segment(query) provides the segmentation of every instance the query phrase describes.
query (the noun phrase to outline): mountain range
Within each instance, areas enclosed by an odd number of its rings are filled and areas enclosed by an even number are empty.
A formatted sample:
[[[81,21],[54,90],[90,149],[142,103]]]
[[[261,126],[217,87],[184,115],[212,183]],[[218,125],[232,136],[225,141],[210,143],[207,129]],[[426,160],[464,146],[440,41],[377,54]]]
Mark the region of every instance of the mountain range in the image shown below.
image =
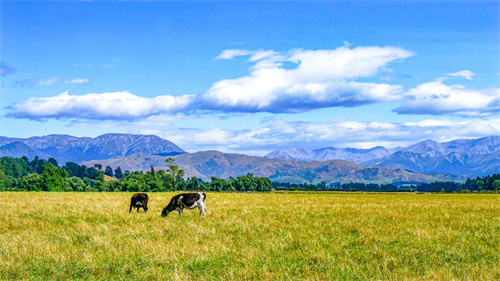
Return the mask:
[[[282,148],[270,153],[265,157],[307,161],[323,161],[327,159],[340,159],[353,162],[365,166],[389,167],[405,169],[413,172],[426,174],[433,173],[446,173],[470,177],[483,176],[495,173],[500,173],[500,136],[490,136],[477,139],[463,139],[440,143],[432,140],[426,140],[406,148],[402,147],[388,149],[379,146],[371,149],[335,148],[330,147],[312,150],[293,148]]]
[[[194,153],[187,153],[174,156],[175,164],[185,171],[185,176],[190,177],[194,176],[207,181],[212,177],[224,178],[235,177],[249,173],[259,177],[269,177],[272,181],[291,182],[319,182],[324,181],[328,183],[349,182],[390,183],[394,181],[413,182],[425,182],[455,180],[463,180],[459,176],[436,174],[425,175],[415,173],[402,169],[370,166],[366,167],[355,163],[342,160],[314,161],[299,161],[283,159],[277,159],[239,154],[224,153],[217,151],[202,151]],[[112,167],[114,169],[119,166],[123,170],[136,170],[149,171],[153,166],[155,170],[166,170],[165,157],[144,154],[140,153],[124,157],[118,157],[105,160],[95,160],[82,163],[91,167],[95,164]]]
[[[32,160],[35,156],[45,159],[54,158],[62,165],[68,161],[90,165],[97,163],[114,168],[119,166],[124,170],[149,170],[151,166],[164,170],[166,156],[174,157],[178,165],[186,171],[186,175],[207,179],[213,176],[224,178],[252,173],[257,176],[266,176],[274,180],[287,181],[362,181],[385,182],[393,180],[400,181],[427,181],[482,176],[500,172],[500,136],[493,136],[476,139],[465,139],[439,143],[431,140],[427,140],[408,147],[389,149],[380,146],[369,149],[339,148],[328,147],[312,150],[297,148],[282,148],[262,157],[223,153],[216,151],[207,151],[188,153],[170,141],[152,135],[106,134],[95,138],[64,135],[52,135],[22,139],[16,138],[0,137],[0,156],[27,157]]]
[[[142,153],[166,156],[176,155],[185,153],[185,151],[173,143],[165,139],[152,135],[110,134],[105,134],[95,138],[85,137],[77,137],[66,135],[52,135],[22,139],[23,138],[16,138],[0,137],[0,156],[9,156],[18,157],[27,156],[30,160],[35,156],[46,159],[52,157],[62,164],[69,162],[73,162],[78,163],[83,161],[107,159],[118,156],[126,156],[138,153]]]

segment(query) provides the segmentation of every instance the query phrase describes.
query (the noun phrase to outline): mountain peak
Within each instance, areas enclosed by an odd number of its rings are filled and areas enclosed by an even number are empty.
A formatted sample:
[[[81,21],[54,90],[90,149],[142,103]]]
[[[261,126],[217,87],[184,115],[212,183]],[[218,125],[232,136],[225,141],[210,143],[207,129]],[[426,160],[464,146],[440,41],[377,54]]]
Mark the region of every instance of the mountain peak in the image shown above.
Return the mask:
[[[109,133],[94,138],[86,137],[76,137],[68,135],[58,135],[56,134],[44,136],[27,138],[27,139],[2,138],[2,144],[6,145],[13,142],[21,142],[35,152],[29,154],[37,154],[55,158],[58,162],[63,163],[70,161],[75,162],[98,159],[106,159],[117,156],[124,156],[139,153],[167,156],[185,153],[185,151],[176,145],[169,141],[153,135],[147,135],[117,134]]]

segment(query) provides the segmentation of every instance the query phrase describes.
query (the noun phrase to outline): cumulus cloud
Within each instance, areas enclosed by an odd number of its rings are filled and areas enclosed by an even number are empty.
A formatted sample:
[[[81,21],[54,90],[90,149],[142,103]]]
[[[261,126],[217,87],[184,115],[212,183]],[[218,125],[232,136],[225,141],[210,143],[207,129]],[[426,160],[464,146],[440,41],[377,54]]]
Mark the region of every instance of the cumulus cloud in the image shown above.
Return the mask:
[[[137,96],[126,91],[110,93],[95,93],[77,96],[64,93],[53,97],[33,98],[14,104],[8,107],[11,112],[6,116],[40,120],[50,118],[67,118],[125,120],[136,118],[146,118],[157,115],[174,115],[181,112],[187,115],[204,114],[209,113],[213,114],[269,112],[274,113],[299,113],[321,108],[336,107],[354,107],[381,102],[402,101],[393,111],[399,114],[416,114],[451,115],[469,117],[480,117],[498,113],[500,109],[500,95],[499,88],[476,89],[458,85],[444,85],[446,78],[408,88],[392,84],[360,82],[359,78],[372,77],[381,72],[389,72],[387,64],[413,56],[416,53],[397,47],[360,47],[352,48],[346,45],[335,49],[325,50],[311,50],[297,49],[282,53],[271,50],[244,50],[236,49],[224,50],[215,60],[229,60],[245,56],[251,64],[248,75],[232,79],[226,79],[215,82],[208,90],[199,94],[179,96],[164,95],[151,98]],[[55,77],[36,80],[32,83],[39,85],[50,85],[61,80]],[[447,74],[471,79],[475,74],[468,70]],[[63,83],[80,84],[90,83],[89,79],[77,78]],[[379,78],[391,81],[394,77],[383,77]]]
[[[351,79],[373,76],[382,68],[391,62],[413,56],[414,52],[395,47],[365,47],[349,48],[345,46],[331,50],[292,50],[286,54],[282,54],[272,51],[226,50],[215,59],[232,59],[238,56],[250,56],[249,61],[256,62],[248,76],[218,81],[207,91],[198,97],[198,101],[208,109],[215,110],[252,112],[263,111],[276,113],[285,112],[302,112],[317,108],[339,106],[350,107],[373,103],[400,99],[401,86],[395,85],[355,82]],[[290,69],[284,68],[282,63],[293,63],[297,67]]]
[[[358,82],[353,80],[362,77],[371,77],[388,64],[415,55],[410,51],[396,47],[360,47],[352,48],[345,46],[330,50],[310,50],[298,49],[283,53],[270,50],[243,50],[233,49],[224,51],[214,59],[232,59],[245,55],[252,64],[249,75],[233,79],[226,79],[214,83],[211,88],[203,93],[180,97],[168,96],[158,96],[154,98],[139,97],[127,92],[92,94],[81,96],[73,96],[66,93],[53,97],[35,98],[11,105],[9,109],[13,111],[8,116],[19,118],[41,119],[46,118],[81,118],[92,119],[101,118],[120,119],[141,118],[158,114],[174,114],[180,110],[193,113],[198,112],[221,112],[225,113],[246,112],[297,113],[325,107],[351,107],[374,103],[401,99],[402,86],[396,85]],[[88,83],[89,79],[77,78],[69,83]],[[45,84],[53,83],[58,80],[46,80]],[[289,68],[283,67],[285,63],[294,67]]]
[[[31,98],[25,101],[13,104],[7,108],[13,111],[7,115],[8,117],[25,118],[36,120],[41,120],[49,118],[72,118],[124,120],[146,117],[164,112],[177,112],[185,108],[191,101],[191,96],[181,96],[177,97],[169,96],[161,96],[153,98],[140,97],[132,94],[126,91],[97,94],[77,95],[69,95],[67,91],[53,97],[39,98]]]
[[[442,80],[422,84],[408,90],[405,94],[408,100],[402,105],[394,109],[393,111],[400,114],[419,114],[442,115],[453,115],[467,117],[487,116],[496,113],[500,111],[500,88],[484,88],[478,89],[470,88],[460,85],[445,85]]]

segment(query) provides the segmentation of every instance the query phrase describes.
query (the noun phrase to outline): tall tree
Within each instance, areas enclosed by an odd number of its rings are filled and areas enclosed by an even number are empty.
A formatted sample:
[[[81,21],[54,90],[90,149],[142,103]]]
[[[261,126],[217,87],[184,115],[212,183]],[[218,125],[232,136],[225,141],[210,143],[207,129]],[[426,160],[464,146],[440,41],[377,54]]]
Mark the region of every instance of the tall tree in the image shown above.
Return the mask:
[[[164,161],[167,163],[168,169],[166,172],[170,174],[172,176],[173,180],[172,187],[173,187],[173,191],[176,191],[176,182],[180,180],[185,174],[184,170],[180,169],[179,168],[177,165],[174,165],[175,160],[172,158],[170,157]]]
[[[114,171],[115,177],[119,179],[123,178],[123,176],[124,176],[122,171],[120,167],[117,167]]]
[[[47,162],[44,166],[44,170],[41,176],[41,186],[42,190],[47,191],[64,191],[68,184],[66,178],[68,175],[67,171],[61,168],[59,168]]]
[[[102,164],[94,164],[94,167],[98,169],[100,171],[102,171]]]
[[[110,166],[106,166],[104,174],[111,177],[113,176],[113,171],[111,167]]]

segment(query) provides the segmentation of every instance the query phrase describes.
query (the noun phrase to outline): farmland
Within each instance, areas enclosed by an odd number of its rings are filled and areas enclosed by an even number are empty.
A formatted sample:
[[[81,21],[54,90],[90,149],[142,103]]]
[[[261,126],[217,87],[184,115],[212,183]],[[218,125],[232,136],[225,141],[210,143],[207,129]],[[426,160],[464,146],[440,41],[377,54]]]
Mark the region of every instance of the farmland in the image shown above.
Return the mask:
[[[493,194],[398,194],[350,193],[207,193],[207,217],[199,217],[197,210],[186,210],[182,219],[176,212],[163,219],[159,214],[174,193],[150,193],[149,212],[128,213],[129,201],[132,193],[104,193],[2,192],[0,198],[3,206],[0,224],[0,279],[39,279],[65,280],[69,279],[158,280],[236,280],[246,279],[269,280],[351,280],[355,279],[428,280],[500,280],[500,197]]]

